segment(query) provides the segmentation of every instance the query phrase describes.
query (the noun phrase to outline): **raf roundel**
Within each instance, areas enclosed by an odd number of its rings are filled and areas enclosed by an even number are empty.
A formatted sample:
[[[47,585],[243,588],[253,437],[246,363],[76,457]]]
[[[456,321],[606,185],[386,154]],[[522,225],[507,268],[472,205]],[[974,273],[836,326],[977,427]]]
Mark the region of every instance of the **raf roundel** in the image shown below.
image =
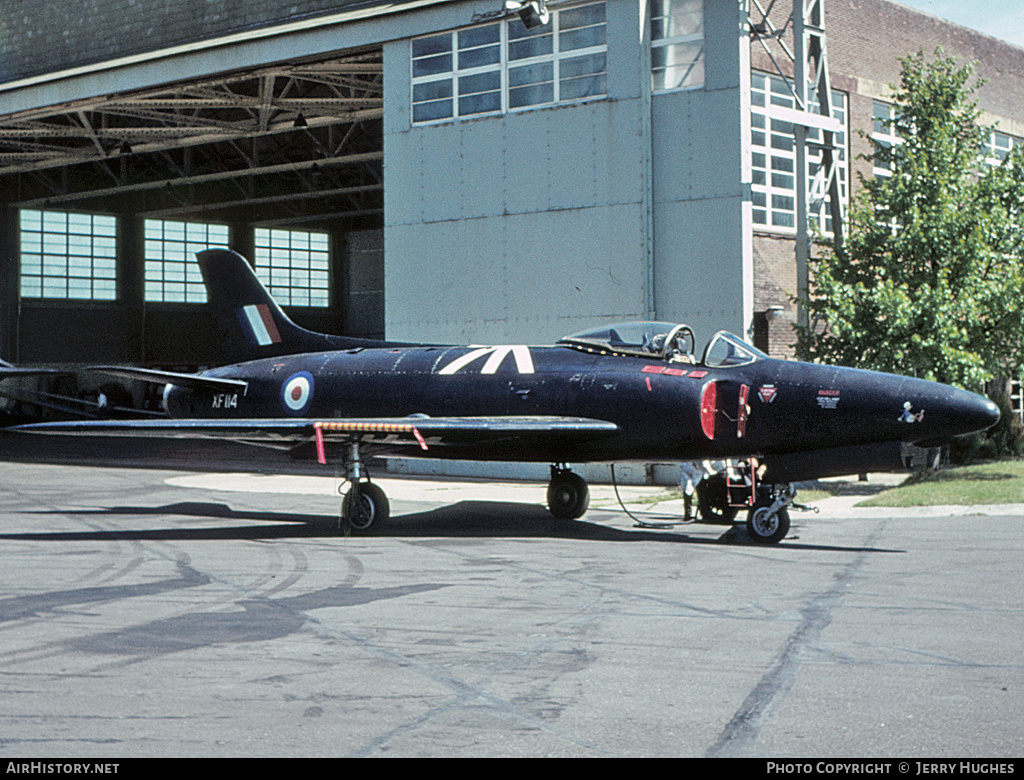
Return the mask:
[[[313,376],[307,372],[300,372],[293,375],[283,384],[281,395],[281,400],[284,407],[289,413],[298,415],[307,411],[311,405],[314,383]]]

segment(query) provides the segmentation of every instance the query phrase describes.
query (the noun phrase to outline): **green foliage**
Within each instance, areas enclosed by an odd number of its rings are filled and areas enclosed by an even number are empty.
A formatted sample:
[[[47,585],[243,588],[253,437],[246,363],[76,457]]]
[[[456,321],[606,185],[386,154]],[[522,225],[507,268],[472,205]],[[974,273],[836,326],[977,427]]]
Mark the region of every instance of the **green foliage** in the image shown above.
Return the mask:
[[[1024,156],[1020,145],[999,167],[985,164],[985,151],[990,129],[978,125],[979,112],[971,97],[978,85],[973,83],[973,66],[961,66],[938,50],[933,62],[920,53],[902,59],[901,84],[892,86],[894,101],[893,133],[903,141],[890,147],[871,139],[876,164],[889,168],[892,176],[863,179],[852,203],[843,247],[822,242],[823,254],[810,262],[811,292],[803,304],[808,314],[808,326],[798,329],[797,353],[801,358],[912,375],[976,389],[993,376],[1009,376],[1021,370],[1024,321],[1022,317],[1022,216],[1024,212]]]

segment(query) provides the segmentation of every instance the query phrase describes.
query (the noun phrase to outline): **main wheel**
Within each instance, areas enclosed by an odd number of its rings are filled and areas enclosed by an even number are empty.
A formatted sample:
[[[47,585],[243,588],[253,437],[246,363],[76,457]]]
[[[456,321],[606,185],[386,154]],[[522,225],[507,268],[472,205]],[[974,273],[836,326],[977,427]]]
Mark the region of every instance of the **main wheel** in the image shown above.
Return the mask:
[[[752,508],[749,512],[746,527],[751,539],[757,544],[775,544],[782,540],[787,534],[790,528],[790,520],[788,510],[784,507],[779,509],[775,514],[770,516],[770,505],[759,505]]]
[[[342,517],[353,531],[365,534],[378,533],[389,517],[389,502],[383,490],[375,484],[368,482],[364,482],[353,486],[345,496],[342,502]]]
[[[547,490],[547,498],[549,511],[558,519],[576,519],[584,515],[589,506],[589,488],[585,480],[571,471],[561,471],[553,474]]]
[[[738,513],[739,509],[729,505],[727,481],[725,474],[717,473],[703,479],[697,484],[696,489],[701,517],[706,523],[731,524]]]

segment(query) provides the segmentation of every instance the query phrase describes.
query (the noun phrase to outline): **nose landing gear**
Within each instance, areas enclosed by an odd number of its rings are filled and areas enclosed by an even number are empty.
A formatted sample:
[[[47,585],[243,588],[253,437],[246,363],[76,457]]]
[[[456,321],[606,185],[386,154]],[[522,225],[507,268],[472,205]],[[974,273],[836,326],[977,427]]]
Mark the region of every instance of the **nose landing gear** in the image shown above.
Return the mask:
[[[745,526],[751,540],[757,544],[776,544],[788,535],[790,528],[790,507],[818,512],[817,508],[795,503],[797,489],[788,484],[771,485],[759,483],[754,461],[729,465],[723,470],[702,479],[697,488],[701,516],[705,522],[731,524],[741,508],[748,508]]]
[[[749,510],[746,525],[749,536],[755,543],[764,544],[775,544],[782,540],[788,533],[790,529],[790,521],[788,506],[792,504],[796,490],[788,486],[784,490],[771,491],[776,495],[760,496],[757,503]]]
[[[757,502],[749,510],[746,525],[749,536],[756,544],[775,544],[782,540],[790,530],[789,507],[817,512],[819,508],[796,503],[794,500],[798,491],[791,484],[774,485],[769,488],[762,487],[758,492]]]

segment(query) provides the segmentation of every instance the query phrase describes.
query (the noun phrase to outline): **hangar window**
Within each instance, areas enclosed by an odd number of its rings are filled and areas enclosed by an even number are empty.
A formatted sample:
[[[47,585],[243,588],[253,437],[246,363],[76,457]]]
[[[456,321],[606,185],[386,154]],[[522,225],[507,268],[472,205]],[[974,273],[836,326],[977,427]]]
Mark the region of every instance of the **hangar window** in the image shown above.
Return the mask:
[[[702,87],[704,82],[704,45],[703,0],[655,0],[651,12],[652,87],[656,91],[684,90]]]
[[[228,227],[224,225],[156,220],[145,220],[144,228],[145,236],[145,301],[150,302],[173,302],[206,303],[207,293],[195,255],[200,251],[214,247],[227,247],[229,242]]]
[[[117,298],[116,279],[116,221],[114,217],[86,214],[31,210],[20,211],[20,293],[23,298],[95,300],[113,300]]]
[[[777,232],[793,233],[796,227],[796,153],[792,123],[777,115],[776,108],[795,109],[795,99],[786,82],[780,77],[754,72],[751,76],[751,151],[753,222]],[[808,198],[808,219],[814,229],[820,226],[827,235],[832,232],[824,170],[821,163],[821,130],[809,127],[807,132]],[[841,197],[844,201],[848,196],[848,167],[846,149],[846,132],[837,134],[835,142],[838,147],[838,171]],[[846,97],[844,93],[832,90],[833,115],[845,128],[847,123]],[[817,110],[816,96],[809,94],[810,110]]]
[[[607,96],[606,7],[604,1],[550,11],[549,23],[528,30],[518,18],[412,40],[412,114],[414,124],[504,112]]]
[[[278,304],[286,306],[323,307],[329,306],[329,239],[327,233],[268,229],[255,229],[255,269],[258,275]]]

